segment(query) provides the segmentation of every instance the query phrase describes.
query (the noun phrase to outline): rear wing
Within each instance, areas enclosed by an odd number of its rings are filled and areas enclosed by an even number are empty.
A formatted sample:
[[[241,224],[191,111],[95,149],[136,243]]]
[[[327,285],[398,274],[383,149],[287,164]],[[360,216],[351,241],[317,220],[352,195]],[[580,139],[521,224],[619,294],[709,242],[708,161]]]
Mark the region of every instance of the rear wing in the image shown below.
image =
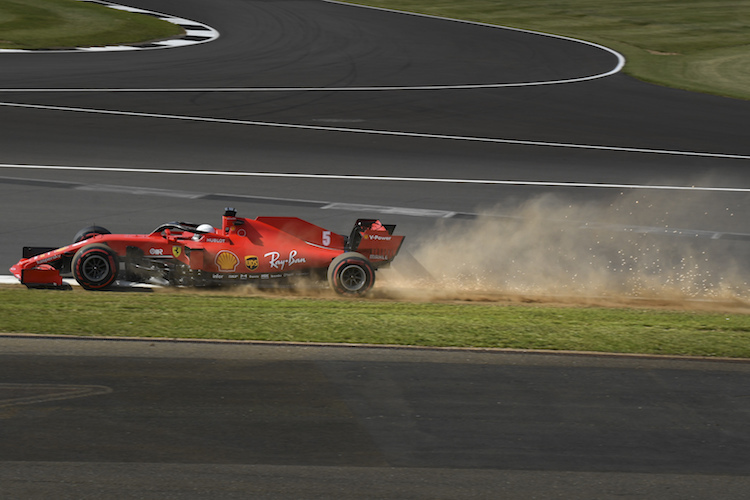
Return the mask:
[[[347,241],[346,250],[360,253],[370,260],[374,267],[379,267],[390,263],[398,253],[403,242],[404,236],[393,235],[396,226],[382,224],[378,219],[358,219]]]

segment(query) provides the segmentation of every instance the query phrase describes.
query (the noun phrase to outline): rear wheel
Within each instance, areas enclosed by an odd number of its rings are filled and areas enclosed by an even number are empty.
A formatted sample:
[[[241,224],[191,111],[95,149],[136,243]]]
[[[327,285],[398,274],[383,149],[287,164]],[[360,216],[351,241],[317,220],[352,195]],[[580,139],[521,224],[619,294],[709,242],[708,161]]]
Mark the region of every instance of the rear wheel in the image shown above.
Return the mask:
[[[117,276],[118,268],[118,261],[117,256],[110,248],[105,245],[99,244],[93,244],[81,248],[75,255],[72,261],[72,268],[73,276],[82,287],[88,290],[98,290],[105,289],[113,284]]]
[[[373,267],[367,259],[361,254],[354,252],[349,252],[338,256],[332,262],[328,269],[328,280],[333,289],[339,294],[351,296],[360,296],[364,295],[372,289],[375,281],[375,275]]]
[[[74,243],[77,243],[93,236],[98,235],[111,234],[111,232],[105,228],[98,226],[89,226],[78,231],[74,237]]]

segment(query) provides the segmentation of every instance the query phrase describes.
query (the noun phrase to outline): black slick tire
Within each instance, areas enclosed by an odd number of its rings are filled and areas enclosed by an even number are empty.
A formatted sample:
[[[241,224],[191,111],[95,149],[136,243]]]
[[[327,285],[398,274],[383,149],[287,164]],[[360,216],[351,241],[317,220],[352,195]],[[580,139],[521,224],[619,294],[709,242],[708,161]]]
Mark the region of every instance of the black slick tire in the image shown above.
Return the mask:
[[[89,226],[78,231],[74,237],[74,244],[84,240],[90,238],[95,235],[99,235],[112,234],[108,229],[98,226]]]
[[[73,258],[71,268],[73,275],[76,280],[84,289],[91,290],[102,290],[111,286],[117,277],[119,265],[117,256],[108,246],[101,244],[91,244],[79,249]]]
[[[347,252],[336,257],[329,266],[327,273],[329,283],[335,292],[341,295],[348,296],[362,296],[368,293],[373,287],[375,280],[375,274],[374,269],[369,261],[361,254],[354,252]]]

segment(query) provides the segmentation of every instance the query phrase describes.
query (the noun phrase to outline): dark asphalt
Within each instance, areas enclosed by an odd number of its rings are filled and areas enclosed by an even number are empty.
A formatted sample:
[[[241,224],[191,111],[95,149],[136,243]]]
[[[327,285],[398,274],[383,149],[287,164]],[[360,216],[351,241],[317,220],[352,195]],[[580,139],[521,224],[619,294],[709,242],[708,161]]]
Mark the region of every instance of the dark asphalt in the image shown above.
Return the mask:
[[[497,498],[499,492],[510,498],[745,498],[748,487],[748,364],[376,350],[3,340],[0,345],[0,399],[16,401],[0,407],[0,496],[4,498],[86,497],[185,498],[298,498]],[[541,36],[307,0],[286,1],[198,0],[129,0],[124,3],[201,21],[219,30],[219,40],[190,48],[125,53],[1,54],[0,90],[0,102],[230,120],[554,143],[668,150],[672,153],[632,152],[281,128],[255,125],[0,106],[0,164],[18,164],[328,174],[750,188],[749,160],[685,155],[679,152],[748,155],[750,103],[659,88],[620,74],[599,80],[554,86],[461,90],[211,92],[27,92],[19,89],[338,87],[486,84],[574,78],[609,71],[616,63],[614,55],[593,47]],[[65,245],[80,228],[96,222],[116,232],[144,232],[167,220],[217,221],[227,197],[192,199],[184,193],[263,196],[273,199],[232,202],[243,215],[295,215],[344,233],[364,211],[322,209],[298,203],[309,200],[465,213],[492,206],[505,213],[543,194],[593,207],[609,207],[624,189],[217,177],[139,173],[0,169],[0,265],[4,270],[17,261],[22,245]],[[639,205],[618,213],[614,222],[750,233],[749,198],[745,192],[637,191]],[[16,398],[56,392],[54,385],[110,388],[112,393],[19,405]],[[436,230],[435,218],[400,213],[387,216],[411,242]],[[746,256],[748,245],[738,243],[730,253]]]
[[[715,489],[718,498],[741,498],[739,488],[749,486],[750,431],[748,427],[750,364],[744,362],[675,360],[487,352],[204,343],[4,338],[0,338],[0,441],[0,492],[5,497],[41,498],[51,480],[63,496],[80,488],[90,496],[112,492],[122,481],[121,474],[147,475],[143,463],[154,472],[143,483],[126,486],[123,497],[155,498],[160,490],[154,475],[165,475],[164,493],[183,498],[254,496],[282,499],[295,492],[304,498],[491,498],[500,492],[540,494],[540,498],[564,498],[575,485],[578,498],[613,498],[622,494],[652,498],[704,498],[705,488]],[[206,480],[189,479],[177,488],[174,479],[195,473]],[[55,401],[47,398],[69,394],[77,387],[82,393]],[[89,475],[100,477],[94,484],[84,479]],[[52,477],[38,484],[40,474]],[[524,477],[532,483],[514,484]]]

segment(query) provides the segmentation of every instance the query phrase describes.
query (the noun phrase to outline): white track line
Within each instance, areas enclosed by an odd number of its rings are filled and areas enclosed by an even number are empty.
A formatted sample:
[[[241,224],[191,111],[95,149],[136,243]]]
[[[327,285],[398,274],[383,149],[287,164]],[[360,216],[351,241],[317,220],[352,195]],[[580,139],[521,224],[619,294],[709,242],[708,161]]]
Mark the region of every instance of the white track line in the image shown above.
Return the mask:
[[[483,185],[499,185],[555,187],[653,190],[707,192],[750,193],[750,188],[691,186],[622,184],[608,183],[557,182],[510,180],[410,177],[374,176],[322,174],[256,172],[207,170],[162,169],[144,168],[47,165],[10,164],[0,164],[0,168],[23,170],[87,171],[152,174],[242,177],[314,179],[319,180],[371,181],[394,182],[458,184]]]
[[[15,391],[19,391],[19,396],[0,399],[0,408],[22,405],[41,403],[87,397],[91,396],[109,394],[114,391],[110,387],[94,385],[47,384],[19,383],[0,383],[0,390],[9,390],[11,395]],[[38,394],[30,396],[21,396],[29,392]],[[14,283],[18,283],[17,279]]]
[[[504,83],[441,85],[399,86],[328,87],[240,87],[196,88],[91,88],[63,89],[47,88],[25,89],[0,89],[0,92],[159,92],[253,92],[328,91],[413,91],[436,90],[459,90],[556,85],[581,82],[608,77],[621,71],[626,61],[622,54],[605,46],[575,38],[504,26],[436,16],[328,0],[322,0],[328,3],[344,6],[389,12],[397,14],[426,18],[525,33],[584,44],[612,54],[617,62],[611,70],[602,73],[580,77],[558,80]],[[187,35],[195,34],[189,31],[190,24],[200,26],[212,33],[209,42],[219,37],[219,32],[201,23],[140,9],[112,4],[103,1],[89,0],[113,8],[132,12],[158,14],[163,20],[186,27]],[[133,50],[132,46],[112,46],[108,47],[76,49],[72,51]],[[44,51],[27,51],[11,49],[0,49],[0,52],[46,52]],[[164,44],[182,45],[179,39],[162,42]]]
[[[717,153],[622,147],[549,142],[466,136],[367,129],[281,123],[178,115],[121,111],[86,108],[55,106],[0,102],[0,106],[55,111],[84,113],[186,121],[238,125],[332,132],[389,136],[488,143],[593,150],[632,153],[657,154],[681,156],[750,160],[750,155],[744,155]]]
[[[530,34],[575,42],[597,48],[613,55],[617,60],[616,66],[610,71],[595,75],[563,80],[508,84],[466,85],[446,86],[441,86],[442,89],[481,88],[489,88],[546,85],[555,84],[574,83],[607,77],[620,72],[625,65],[626,59],[622,54],[608,47],[584,40],[565,36],[505,26],[439,16],[372,6],[348,3],[335,0],[323,0],[324,2],[338,5],[382,11],[406,15],[459,23]]]
[[[84,108],[0,102],[0,106],[58,111],[126,116],[201,122],[334,132],[476,142],[544,147],[550,147],[634,153],[749,160],[750,155],[624,147],[551,142],[424,133],[295,124],[151,113],[144,113]],[[590,42],[562,36],[508,27],[373,7],[345,3],[332,0],[323,0],[329,3],[392,12],[400,14],[429,18],[534,34],[547,37],[577,42],[609,52],[617,58],[617,65],[611,70],[600,74],[564,80],[515,83],[407,86],[357,87],[264,87],[260,88],[242,87],[193,88],[70,88],[0,89],[0,93],[17,92],[43,93],[48,92],[257,92],[376,91],[443,90],[492,88],[549,85],[579,82],[606,77],[618,73],[625,64],[625,58],[617,52],[607,47]]]

